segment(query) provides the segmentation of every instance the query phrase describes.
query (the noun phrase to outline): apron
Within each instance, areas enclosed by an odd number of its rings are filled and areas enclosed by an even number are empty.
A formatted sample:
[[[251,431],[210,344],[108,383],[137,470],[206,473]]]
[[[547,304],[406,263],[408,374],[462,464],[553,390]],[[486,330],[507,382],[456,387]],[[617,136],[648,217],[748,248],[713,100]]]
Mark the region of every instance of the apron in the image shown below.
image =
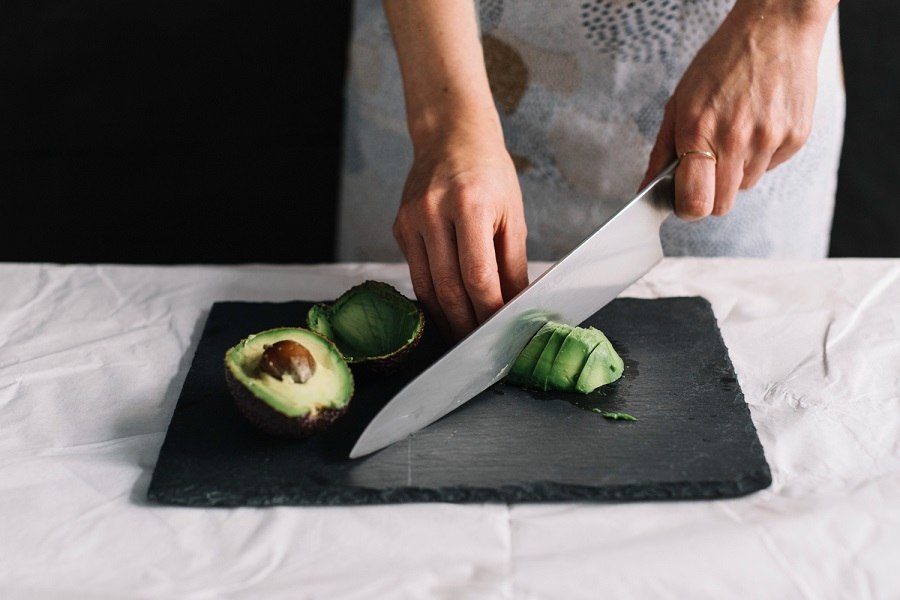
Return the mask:
[[[481,0],[478,7],[485,61],[507,144],[519,176],[528,228],[528,260],[557,260],[632,198],[642,177],[662,119],[665,104],[694,55],[718,27],[733,5],[733,0],[565,0],[556,2]],[[664,253],[669,256],[735,256],[819,259],[827,256],[844,125],[845,101],[836,12],[825,36],[818,69],[818,88],[812,132],[803,148],[788,161],[766,173],[753,189],[740,191],[730,214],[689,223],[670,216],[661,231]],[[400,261],[404,259],[392,236],[392,226],[413,154],[407,132],[401,78],[391,35],[379,0],[357,0],[354,7],[345,100],[345,118],[336,251],[339,261]]]

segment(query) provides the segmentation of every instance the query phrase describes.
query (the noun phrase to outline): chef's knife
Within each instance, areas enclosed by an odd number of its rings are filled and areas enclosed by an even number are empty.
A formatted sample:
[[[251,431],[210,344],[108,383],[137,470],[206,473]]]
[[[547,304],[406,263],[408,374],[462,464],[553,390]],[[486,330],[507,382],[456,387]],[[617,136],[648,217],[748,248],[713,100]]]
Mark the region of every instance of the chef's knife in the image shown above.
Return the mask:
[[[403,439],[452,411],[504,377],[518,355],[537,330],[548,320],[578,324],[612,300],[622,291],[653,268],[663,257],[659,233],[663,220],[672,213],[675,161],[667,167],[625,206],[442,357],[408,384],[388,402],[368,425],[350,452],[350,458],[362,457]]]

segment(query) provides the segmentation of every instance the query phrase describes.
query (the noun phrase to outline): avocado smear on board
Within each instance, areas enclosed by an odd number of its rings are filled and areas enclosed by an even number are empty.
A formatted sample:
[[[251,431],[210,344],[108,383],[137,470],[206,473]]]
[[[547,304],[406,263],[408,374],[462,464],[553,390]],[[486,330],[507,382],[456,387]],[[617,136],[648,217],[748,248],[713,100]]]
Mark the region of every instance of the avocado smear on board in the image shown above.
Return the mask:
[[[587,394],[602,386],[618,380],[624,372],[624,362],[603,332],[593,327],[581,328],[548,320],[536,333],[518,356],[506,378],[508,383],[542,391],[554,390]]]
[[[591,411],[601,414],[605,418],[612,420],[637,421],[637,418],[627,413],[619,412],[606,411],[598,408],[592,408]]]

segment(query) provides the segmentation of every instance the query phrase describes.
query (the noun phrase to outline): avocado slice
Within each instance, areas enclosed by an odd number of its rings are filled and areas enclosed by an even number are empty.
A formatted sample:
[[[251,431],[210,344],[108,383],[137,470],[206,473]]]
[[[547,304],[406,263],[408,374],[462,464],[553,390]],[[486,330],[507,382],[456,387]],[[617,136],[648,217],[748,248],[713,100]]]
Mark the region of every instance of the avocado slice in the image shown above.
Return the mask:
[[[286,327],[267,330],[248,336],[225,352],[225,371],[228,388],[240,411],[251,423],[266,433],[286,437],[303,438],[325,429],[346,411],[354,391],[354,380],[349,367],[335,345],[325,337],[307,329]]]
[[[529,341],[517,357],[506,377],[507,382],[514,385],[529,386],[531,382],[531,375],[540,356],[549,339],[556,327],[556,323],[552,322],[545,322]]]
[[[554,323],[553,327],[553,331],[546,345],[540,355],[532,373],[532,379],[534,386],[541,390],[545,391],[549,389],[548,382],[552,374],[553,365],[557,355],[565,339],[571,331],[572,327],[568,325],[560,323]]]
[[[589,356],[601,339],[598,335],[599,331],[592,327],[588,328],[574,327],[565,339],[555,358],[549,375],[547,384],[548,388],[565,391],[573,391]]]
[[[598,387],[613,382],[622,376],[625,364],[603,332],[591,326],[586,328],[572,326],[548,320],[531,339],[514,362],[505,380],[507,383],[544,391],[553,390],[572,392],[589,393]]]
[[[616,381],[622,376],[624,369],[624,362],[615,350],[605,335],[598,331],[602,338],[590,354],[576,382],[575,391],[587,394],[599,387]]]
[[[425,315],[418,305],[387,283],[369,280],[351,288],[331,303],[319,303],[312,306],[307,313],[307,327],[332,340],[351,367],[362,367],[365,372],[391,372],[404,363],[412,350],[421,340],[425,325]]]

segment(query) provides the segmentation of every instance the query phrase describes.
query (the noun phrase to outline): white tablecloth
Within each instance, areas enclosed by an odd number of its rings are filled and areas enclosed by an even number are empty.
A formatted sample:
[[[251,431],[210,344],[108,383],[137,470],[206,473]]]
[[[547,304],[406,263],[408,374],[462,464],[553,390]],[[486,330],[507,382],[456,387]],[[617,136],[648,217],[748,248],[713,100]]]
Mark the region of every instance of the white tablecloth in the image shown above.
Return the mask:
[[[361,507],[202,509],[156,506],[145,499],[147,486],[209,307],[216,300],[327,300],[367,277],[389,281],[411,296],[405,265],[235,266],[70,266],[0,263],[0,598],[566,598],[900,598],[900,260],[840,260],[793,262],[724,259],[667,259],[622,295],[642,297],[701,295],[711,300],[774,476],[771,488],[733,500],[607,504],[460,505],[428,503]],[[548,265],[533,264],[532,276]]]

